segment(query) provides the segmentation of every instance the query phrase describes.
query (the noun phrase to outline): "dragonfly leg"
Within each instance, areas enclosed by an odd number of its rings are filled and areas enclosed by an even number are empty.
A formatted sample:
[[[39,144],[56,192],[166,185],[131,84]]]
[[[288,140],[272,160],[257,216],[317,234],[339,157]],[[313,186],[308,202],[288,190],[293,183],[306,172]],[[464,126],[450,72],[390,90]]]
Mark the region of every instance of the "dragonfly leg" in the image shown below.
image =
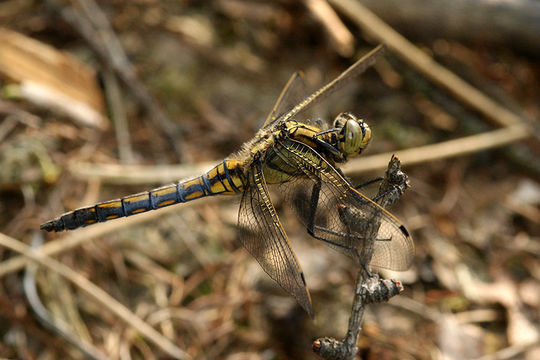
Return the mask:
[[[319,232],[325,233],[343,238],[347,237],[351,237],[355,239],[355,242],[363,242],[364,239],[355,235],[336,231],[315,225],[315,217],[319,200],[321,188],[321,181],[319,178],[313,185],[309,210],[309,215],[307,223],[307,232],[313,237],[330,245],[347,250],[348,253],[352,252],[358,261],[360,263],[364,266],[366,271],[368,270],[361,260],[361,257],[356,247],[349,246],[329,240],[322,236],[318,236],[315,232],[315,230]]]
[[[311,234],[314,238],[334,247],[343,249],[348,254],[352,253],[356,259],[361,265],[368,277],[372,277],[372,273],[367,263],[363,261],[361,256],[356,247],[349,246],[326,239],[323,237],[318,236],[314,234]],[[335,235],[343,236],[347,235],[352,237],[359,241],[363,241],[363,238],[358,237],[351,234],[346,234],[330,230],[319,226],[315,226],[316,230],[329,233]]]
[[[382,193],[372,198],[373,201],[376,202],[380,199],[384,197],[390,193],[394,191],[394,189],[389,189]]]
[[[395,191],[396,191],[401,195],[406,187],[407,187],[406,182],[408,181],[408,177],[406,175],[402,182],[398,185],[391,185],[389,189],[380,194],[379,194],[372,199],[375,202],[387,195]]]
[[[307,231],[310,235],[316,239],[324,242],[330,245],[348,250],[353,252],[360,263],[362,263],[360,255],[355,247],[350,247],[327,239],[321,236],[316,235],[315,230],[333,235],[337,235],[341,237],[354,236],[354,235],[344,233],[335,231],[318,226],[314,225],[316,212],[318,205],[321,187],[321,181],[319,178],[314,184],[312,190],[309,213],[307,224]]]
[[[315,230],[327,233],[331,235],[342,237],[348,236],[357,241],[364,241],[364,239],[365,238],[354,235],[336,231],[319,226],[314,226],[314,230]],[[324,238],[319,236],[314,235],[310,233],[315,239],[325,242],[332,245],[347,249],[351,249],[350,248],[341,244],[335,243],[330,240]],[[392,241],[392,238],[377,238],[376,241]]]
[[[324,130],[316,133],[314,136],[315,137],[316,137],[329,133],[333,132],[337,132],[341,131],[341,128],[332,128],[330,129]]]
[[[343,153],[337,149],[337,148],[326,141],[320,139],[319,136],[326,134],[326,133],[335,132],[339,131],[341,129],[336,128],[332,128],[332,129],[325,130],[317,133],[312,138],[314,142],[325,150],[329,152],[334,156],[339,159],[343,161],[345,160]]]
[[[356,188],[357,190],[361,188],[383,180],[383,177],[378,177],[374,179],[373,179],[359,185],[355,186],[355,190]]]
[[[357,249],[354,247],[349,246],[329,240],[321,236],[315,235],[317,234],[312,234],[310,233],[314,238],[327,244],[336,247],[353,252],[355,256],[359,261],[360,259],[360,254],[359,254]],[[317,226],[316,225],[314,229],[322,232],[326,232],[330,234],[342,236],[351,236],[350,234],[346,234],[338,232],[332,230]],[[359,237],[357,237],[353,235],[352,236],[357,238],[358,239],[362,239]]]

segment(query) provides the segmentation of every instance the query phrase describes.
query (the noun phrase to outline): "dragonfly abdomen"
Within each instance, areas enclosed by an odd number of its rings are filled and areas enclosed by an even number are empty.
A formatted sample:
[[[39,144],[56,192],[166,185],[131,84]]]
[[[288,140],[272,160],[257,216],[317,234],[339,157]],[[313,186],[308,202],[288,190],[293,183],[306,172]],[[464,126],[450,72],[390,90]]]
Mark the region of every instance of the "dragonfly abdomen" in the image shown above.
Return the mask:
[[[55,219],[41,225],[41,230],[52,231],[70,230],[100,222],[107,221],[122,217],[126,217],[152,210],[156,210],[171,205],[185,202],[208,196],[224,194],[234,194],[241,193],[244,189],[244,178],[240,161],[235,160],[225,160],[198,177],[137,194],[129,195],[122,198],[99,203],[92,206],[82,208],[66,213]]]

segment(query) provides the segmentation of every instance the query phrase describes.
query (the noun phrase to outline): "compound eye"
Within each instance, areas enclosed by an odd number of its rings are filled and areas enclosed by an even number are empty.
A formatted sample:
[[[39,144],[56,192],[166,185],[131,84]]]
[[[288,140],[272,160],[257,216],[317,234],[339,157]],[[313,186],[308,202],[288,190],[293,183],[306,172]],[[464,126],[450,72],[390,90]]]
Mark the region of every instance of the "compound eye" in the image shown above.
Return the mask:
[[[362,130],[360,126],[356,121],[352,120],[348,120],[343,128],[343,132],[341,141],[341,145],[343,153],[347,156],[355,156],[358,152],[363,138],[362,134]]]
[[[343,128],[342,133],[340,138],[341,146],[341,150],[346,157],[351,157],[358,156],[362,151],[369,143],[371,139],[371,131],[368,125],[359,119],[351,119],[346,122]]]
[[[362,131],[363,133],[361,145],[360,144],[361,149],[364,149],[369,143],[371,139],[371,130],[369,126],[367,124],[363,123],[362,126]]]
[[[356,121],[351,120],[347,122],[347,135],[348,141],[353,141],[356,137],[361,136],[363,132],[361,127],[360,126]]]

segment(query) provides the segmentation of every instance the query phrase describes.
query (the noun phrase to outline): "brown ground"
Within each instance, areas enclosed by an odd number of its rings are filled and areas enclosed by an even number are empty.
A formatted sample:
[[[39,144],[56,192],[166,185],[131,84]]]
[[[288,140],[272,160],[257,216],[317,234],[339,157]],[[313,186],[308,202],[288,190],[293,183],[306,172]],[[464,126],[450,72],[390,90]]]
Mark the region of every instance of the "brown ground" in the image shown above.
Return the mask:
[[[292,72],[301,68],[312,89],[337,75],[376,43],[365,41],[356,26],[346,22],[357,41],[352,59],[337,55],[323,27],[305,7],[289,2],[212,1],[206,2],[113,1],[100,3],[144,86],[175,125],[173,131],[158,127],[130,87],[121,82],[120,108],[127,113],[130,140],[121,146],[114,126],[103,130],[81,126],[51,109],[11,98],[7,92],[14,79],[0,72],[0,136],[0,232],[30,245],[41,223],[67,210],[159,186],[162,169],[145,170],[156,177],[134,185],[129,170],[119,170],[123,177],[115,183],[94,169],[93,176],[80,176],[69,166],[80,163],[125,164],[131,151],[134,164],[155,165],[208,162],[225,158],[255,133]],[[393,211],[409,228],[415,240],[416,255],[413,267],[405,273],[383,274],[403,281],[406,291],[386,304],[369,306],[359,343],[361,359],[513,358],[497,351],[516,349],[515,359],[540,358],[540,162],[538,140],[529,139],[496,149],[404,167],[412,186]],[[73,232],[76,237],[88,239],[81,245],[63,251],[54,258],[87,278],[197,359],[312,359],[311,342],[320,336],[344,337],[356,270],[354,263],[307,236],[276,191],[275,204],[307,276],[316,315],[313,322],[260,268],[236,242],[237,198],[204,199],[134,224],[119,219],[115,228],[101,233]],[[469,109],[390,53],[355,83],[326,102],[320,116],[334,116],[345,109],[361,116],[372,126],[374,138],[366,155],[399,150],[455,139],[497,128],[490,121]],[[418,44],[442,64],[508,108],[531,119],[539,119],[540,108],[538,60],[510,50],[438,39]],[[39,268],[36,276],[39,298],[49,311],[69,324],[69,333],[93,345],[112,358],[168,358],[162,350],[104,307],[53,272]],[[2,274],[0,281],[0,358],[83,358],[82,353],[36,318],[23,289],[24,270]],[[8,28],[74,55],[102,75],[104,87],[111,88],[111,71],[75,29],[37,1],[0,2],[0,22]],[[0,270],[16,253],[0,246]],[[354,179],[358,183],[382,174],[379,170]],[[46,241],[57,241],[65,234],[45,234]],[[17,120],[12,128],[1,127],[11,118]],[[97,231],[106,224],[87,229]]]

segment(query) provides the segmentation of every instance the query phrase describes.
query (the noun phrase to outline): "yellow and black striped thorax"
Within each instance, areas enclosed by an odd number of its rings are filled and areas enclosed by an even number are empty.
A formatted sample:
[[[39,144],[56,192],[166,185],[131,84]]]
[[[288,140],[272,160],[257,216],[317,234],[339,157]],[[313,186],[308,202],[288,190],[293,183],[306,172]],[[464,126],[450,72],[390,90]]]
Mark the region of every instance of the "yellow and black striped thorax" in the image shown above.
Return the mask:
[[[314,148],[317,148],[317,143],[312,139],[323,130],[319,127],[296,121],[297,120],[290,120],[283,123],[278,131],[276,132],[278,141],[283,140],[290,138],[301,142],[305,144]],[[327,133],[319,136],[320,139],[330,144],[334,144],[338,142],[338,136],[334,133]]]

